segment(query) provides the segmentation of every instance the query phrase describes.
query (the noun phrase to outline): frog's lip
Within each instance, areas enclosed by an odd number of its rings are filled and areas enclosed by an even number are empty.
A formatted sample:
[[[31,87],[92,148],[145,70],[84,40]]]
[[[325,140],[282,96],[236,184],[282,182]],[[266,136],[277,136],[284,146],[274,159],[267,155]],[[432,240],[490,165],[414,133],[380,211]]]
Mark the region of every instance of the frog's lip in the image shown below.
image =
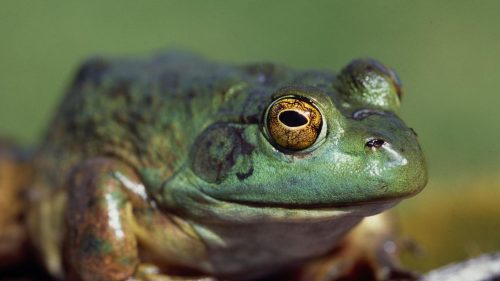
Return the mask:
[[[203,192],[205,196],[207,196],[215,200],[234,204],[243,205],[248,207],[261,208],[275,208],[293,210],[343,210],[366,207],[370,208],[376,205],[387,205],[392,203],[396,204],[405,199],[413,197],[419,193],[422,189],[418,189],[413,192],[409,192],[405,194],[389,195],[371,199],[347,202],[325,203],[320,202],[318,203],[290,203],[268,202],[258,202],[246,200],[219,198]]]
[[[212,196],[201,191],[195,205],[199,209],[196,213],[198,218],[206,222],[212,220],[216,222],[225,221],[245,221],[246,223],[257,222],[295,221],[312,220],[316,221],[321,220],[329,220],[347,216],[365,217],[377,214],[396,205],[403,198],[390,198],[346,204],[281,204],[261,202],[251,202],[218,198]],[[193,212],[192,208],[189,212]]]
[[[376,205],[383,205],[388,204],[392,202],[398,202],[408,197],[411,197],[412,195],[394,198],[379,198],[371,200],[354,202],[344,203],[308,203],[304,204],[298,203],[286,203],[264,202],[257,202],[241,200],[222,200],[214,197],[214,199],[226,202],[231,203],[252,207],[263,208],[277,208],[295,210],[324,210],[335,209],[340,210],[348,208],[352,208],[357,206]]]
[[[338,203],[340,202],[332,203],[288,203],[266,202],[258,202],[246,200],[228,199],[219,198],[203,192],[204,195],[209,197],[215,200],[230,203],[248,206],[248,207],[265,208],[277,208],[295,210],[320,210],[335,209],[340,210],[354,207],[358,206],[377,205],[384,205],[393,202],[399,203],[398,202],[403,200],[414,196],[418,194],[421,190],[420,189],[416,191],[408,193],[403,195],[399,194],[396,196],[386,196],[375,198],[368,200],[353,201],[344,203]]]

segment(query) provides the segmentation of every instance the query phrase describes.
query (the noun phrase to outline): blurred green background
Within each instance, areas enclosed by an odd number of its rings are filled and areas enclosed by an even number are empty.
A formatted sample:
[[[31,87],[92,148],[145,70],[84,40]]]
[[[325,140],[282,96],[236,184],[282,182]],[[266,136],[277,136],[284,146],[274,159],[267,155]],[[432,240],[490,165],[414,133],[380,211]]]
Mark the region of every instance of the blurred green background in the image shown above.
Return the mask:
[[[0,12],[0,135],[11,137],[26,145],[35,144],[39,139],[75,69],[83,59],[93,54],[142,55],[173,47],[191,50],[216,60],[234,62],[276,61],[299,68],[326,68],[338,70],[354,57],[375,57],[396,69],[403,81],[405,93],[402,112],[403,117],[418,133],[428,161],[431,177],[428,187],[421,195],[400,205],[399,210],[403,233],[417,242],[421,250],[419,255],[408,255],[406,262],[416,269],[424,270],[483,252],[500,250],[500,205],[496,201],[500,196],[500,1],[211,1],[2,1]]]

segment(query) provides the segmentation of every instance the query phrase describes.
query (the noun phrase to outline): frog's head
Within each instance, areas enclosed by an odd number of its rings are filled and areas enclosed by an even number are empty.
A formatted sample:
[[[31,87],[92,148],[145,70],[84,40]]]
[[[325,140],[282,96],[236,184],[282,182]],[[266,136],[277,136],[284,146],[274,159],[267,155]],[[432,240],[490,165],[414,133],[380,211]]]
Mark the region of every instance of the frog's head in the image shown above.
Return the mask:
[[[373,60],[359,60],[351,63],[336,77],[326,72],[297,72],[263,67],[259,70],[265,79],[238,72],[235,79],[239,86],[224,93],[224,99],[229,97],[218,110],[219,114],[211,120],[201,120],[207,124],[195,138],[186,164],[164,183],[159,191],[153,194],[159,207],[188,221],[206,247],[209,262],[205,265],[194,264],[208,272],[231,279],[249,278],[310,257],[323,255],[341,241],[342,236],[365,216],[376,214],[394,205],[402,199],[415,194],[423,188],[427,179],[423,156],[414,131],[405,125],[397,115],[401,97],[400,81],[390,69]]]
[[[426,185],[427,177],[423,156],[414,130],[406,126],[397,114],[402,94],[399,80],[392,70],[373,60],[358,60],[351,63],[327,86],[312,85],[292,83],[274,88],[262,101],[261,121],[252,123],[216,122],[199,135],[191,152],[189,166],[165,185],[162,201],[164,205],[173,206],[186,205],[186,201],[195,202],[203,214],[210,213],[207,217],[218,217],[235,215],[234,219],[243,220],[242,216],[259,217],[284,215],[279,210],[294,210],[293,214],[303,215],[307,213],[357,206],[371,206],[363,214],[373,214],[419,192]],[[185,212],[195,212],[193,206],[187,206],[191,209]]]

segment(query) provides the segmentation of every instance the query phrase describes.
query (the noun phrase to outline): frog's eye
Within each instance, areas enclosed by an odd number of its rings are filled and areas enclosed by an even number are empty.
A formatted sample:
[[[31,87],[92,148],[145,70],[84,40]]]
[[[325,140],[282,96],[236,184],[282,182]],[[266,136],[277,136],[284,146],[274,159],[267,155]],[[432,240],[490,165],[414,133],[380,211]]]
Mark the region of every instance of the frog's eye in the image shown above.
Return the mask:
[[[320,111],[310,102],[302,98],[296,97],[284,97],[277,100],[270,105],[267,111],[266,118],[266,126],[270,139],[281,148],[288,150],[296,151],[306,149],[316,143],[321,133],[323,124],[323,118]]]

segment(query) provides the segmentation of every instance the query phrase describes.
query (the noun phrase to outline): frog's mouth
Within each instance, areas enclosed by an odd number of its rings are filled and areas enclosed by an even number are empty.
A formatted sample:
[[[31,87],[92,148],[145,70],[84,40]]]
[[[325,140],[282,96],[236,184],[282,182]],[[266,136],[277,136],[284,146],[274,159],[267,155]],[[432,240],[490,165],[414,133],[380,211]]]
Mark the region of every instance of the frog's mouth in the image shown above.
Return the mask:
[[[162,190],[157,194],[162,196],[152,196],[158,207],[168,212],[200,222],[223,223],[221,222],[240,223],[285,222],[312,220],[330,220],[348,216],[359,217],[359,218],[377,214],[394,206],[407,196],[412,196],[407,194],[398,194],[398,196],[388,196],[355,201],[351,200],[347,203],[341,202],[333,202],[325,204],[320,202],[293,202],[251,201],[240,198],[228,197],[221,197],[211,193],[212,188],[204,188],[207,184],[196,176],[178,174],[178,175],[162,185]]]
[[[323,204],[281,204],[262,202],[250,202],[234,200],[220,199],[212,196],[201,191],[189,196],[193,204],[187,204],[180,206],[185,214],[195,215],[197,219],[201,219],[207,222],[211,221],[218,223],[225,221],[238,222],[243,223],[281,222],[302,222],[306,220],[332,220],[347,216],[364,217],[374,215],[392,207],[404,198],[380,199],[350,204],[337,204],[333,205]]]
[[[230,200],[215,198],[217,200],[258,208],[277,208],[303,210],[316,210],[339,209],[344,209],[344,208],[368,205],[377,205],[390,203],[396,201],[396,203],[404,199],[414,196],[416,193],[414,194],[409,194],[405,196],[401,196],[397,197],[397,199],[389,197],[376,198],[371,200],[359,201],[355,202],[343,203],[334,203],[330,204],[326,203],[312,203],[303,204],[299,203],[295,204],[291,203],[260,202],[256,202],[241,200]]]

